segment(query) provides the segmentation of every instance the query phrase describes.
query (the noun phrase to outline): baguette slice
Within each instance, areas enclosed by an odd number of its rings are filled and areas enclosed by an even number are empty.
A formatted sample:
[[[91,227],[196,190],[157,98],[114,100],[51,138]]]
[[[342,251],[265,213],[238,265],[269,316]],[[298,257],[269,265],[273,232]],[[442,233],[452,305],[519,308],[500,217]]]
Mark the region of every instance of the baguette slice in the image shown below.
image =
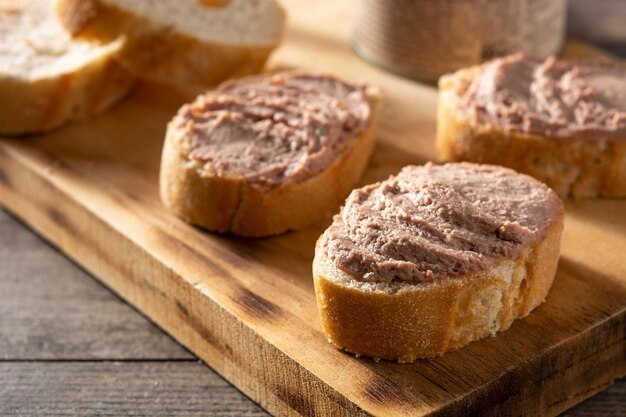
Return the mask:
[[[508,329],[515,319],[524,317],[543,302],[552,284],[558,263],[561,233],[563,226],[563,207],[557,196],[546,187],[529,177],[516,174],[543,187],[551,213],[551,219],[542,225],[534,242],[524,243],[516,256],[503,256],[484,267],[461,273],[452,272],[458,265],[429,265],[435,255],[446,261],[446,254],[457,246],[440,242],[452,242],[460,236],[458,243],[478,232],[440,228],[422,218],[415,223],[424,225],[411,230],[411,209],[397,211],[386,219],[396,230],[388,229],[377,238],[371,236],[361,248],[365,252],[354,251],[354,234],[369,230],[373,215],[364,216],[357,224],[358,228],[338,239],[333,238],[332,229],[345,224],[346,212],[355,201],[365,201],[362,193],[391,184],[383,193],[397,192],[394,178],[353,192],[333,224],[317,242],[313,264],[314,285],[323,331],[332,345],[360,356],[409,362],[422,358],[436,357],[474,341]],[[441,187],[440,179],[422,182],[418,191],[406,199],[425,208],[431,207],[435,216],[446,216],[455,211],[446,209],[448,193],[439,194],[437,199],[430,194],[429,186]],[[374,257],[384,256],[374,248],[377,242],[396,259],[378,259],[379,272],[357,272],[363,258],[372,249]],[[441,244],[445,249],[434,247],[416,260],[402,251],[396,252],[387,247],[394,243],[394,236],[400,236],[407,246],[414,244],[423,249]],[[400,267],[413,263],[424,273],[421,278],[411,281],[401,277]],[[334,242],[334,247],[346,253],[344,265],[328,252],[328,239]],[[476,205],[478,216],[473,222],[492,221],[491,214],[482,218],[479,212],[485,196],[480,197],[481,204]],[[385,273],[399,274],[391,280],[382,279]],[[379,211],[394,205],[388,200],[386,205],[377,205]],[[412,234],[416,242],[406,244],[407,234]],[[430,279],[428,268],[432,268],[437,277]],[[498,167],[482,166],[491,169],[513,171]],[[477,185],[468,183],[468,187],[476,189]],[[485,181],[497,181],[492,177]],[[520,220],[511,218],[511,223]],[[374,227],[381,231],[379,224]]]
[[[557,137],[549,133],[541,134],[507,130],[497,123],[484,122],[472,117],[464,106],[458,92],[470,84],[485,67],[484,64],[442,76],[439,81],[439,92],[436,143],[440,161],[466,161],[502,165],[532,176],[549,185],[562,197],[586,198],[603,197],[626,197],[626,134],[581,134],[565,137]],[[622,86],[615,85],[607,88],[621,90],[622,97],[626,86],[626,65],[614,64],[623,67]],[[603,94],[607,91],[592,91],[594,95]],[[626,101],[621,107],[626,108]]]
[[[214,85],[226,79],[258,72],[263,66],[271,51],[279,44],[283,32],[285,17],[284,11],[275,0],[157,0],[57,0],[57,12],[67,30],[76,38],[106,43],[119,37],[124,39],[123,47],[118,53],[119,61],[138,77],[168,84],[199,85]]]
[[[257,237],[273,235],[306,227],[336,208],[354,186],[364,171],[374,146],[380,111],[381,96],[379,90],[370,86],[363,89],[370,119],[364,130],[348,140],[345,146],[317,173],[296,179],[287,177],[271,184],[264,183],[262,178],[254,178],[256,169],[260,169],[254,164],[247,166],[246,173],[241,175],[218,173],[212,163],[202,163],[190,156],[193,151],[189,148],[188,139],[194,135],[187,131],[188,122],[181,123],[182,114],[187,113],[199,117],[206,105],[202,96],[194,103],[183,108],[168,126],[163,150],[160,177],[161,199],[168,208],[186,221],[212,231],[225,232],[248,237]],[[256,123],[264,123],[277,117],[282,111],[272,107],[275,100],[282,100],[280,90],[273,96],[266,97],[263,106],[251,101],[249,110],[253,112],[259,107],[268,106],[272,109],[267,115],[259,118]],[[222,93],[229,88],[264,82],[262,77],[248,77],[224,85],[206,96],[220,103]],[[296,77],[318,77],[304,73],[281,73],[265,77],[279,81]],[[281,140],[286,147],[291,140],[284,136]],[[279,155],[270,155],[267,159],[277,158]],[[297,113],[298,105],[295,109],[287,110]],[[245,103],[241,112],[247,111]],[[236,135],[231,141],[239,141]],[[258,97],[254,92],[250,95]]]
[[[48,131],[70,120],[82,118],[102,112],[123,97],[130,89],[133,83],[133,77],[112,59],[121,48],[121,41],[97,45],[70,39],[53,13],[52,2],[47,0],[0,0],[0,133],[14,135]]]

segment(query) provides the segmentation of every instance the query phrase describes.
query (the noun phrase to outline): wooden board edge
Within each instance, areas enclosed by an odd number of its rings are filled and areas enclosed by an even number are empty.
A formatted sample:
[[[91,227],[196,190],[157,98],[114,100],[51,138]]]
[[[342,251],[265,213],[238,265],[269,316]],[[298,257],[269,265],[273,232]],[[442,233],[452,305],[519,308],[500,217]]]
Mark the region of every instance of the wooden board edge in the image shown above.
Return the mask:
[[[235,316],[207,297],[125,236],[113,229],[93,212],[82,206],[56,186],[50,179],[33,170],[12,155],[20,151],[0,142],[0,203],[47,241],[57,248],[158,326],[195,354],[213,369],[272,414],[287,415],[330,415],[347,416],[370,415],[266,340],[262,338]],[[146,264],[155,274],[149,277],[132,266]],[[172,282],[177,283],[175,292],[170,290]],[[164,282],[170,283],[167,293]],[[46,201],[55,201],[53,206]],[[123,260],[133,259],[132,263]]]
[[[566,340],[527,363],[525,367],[512,368],[497,378],[429,415],[434,416],[480,415],[485,416],[521,415],[553,416],[563,412],[577,404],[612,385],[616,379],[626,376],[626,308],[620,312],[587,330]]]

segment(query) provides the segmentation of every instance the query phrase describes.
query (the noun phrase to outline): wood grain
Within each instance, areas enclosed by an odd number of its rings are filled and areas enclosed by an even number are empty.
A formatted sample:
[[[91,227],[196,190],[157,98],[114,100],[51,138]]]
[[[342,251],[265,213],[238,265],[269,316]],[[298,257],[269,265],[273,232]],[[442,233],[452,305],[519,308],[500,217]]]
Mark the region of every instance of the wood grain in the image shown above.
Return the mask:
[[[85,273],[73,265],[71,261],[60,255],[27,230],[17,227],[5,212],[0,212],[0,360],[37,360],[60,359],[67,360],[130,359],[193,359],[192,355],[164,334],[155,326],[140,316],[129,306],[122,303],[105,288],[94,281],[85,279]]]
[[[332,414],[443,415],[470,413],[485,415],[556,414],[609,385],[615,377],[626,374],[624,334],[626,315],[626,266],[623,261],[626,245],[623,201],[597,201],[569,203],[559,273],[546,303],[504,334],[477,342],[437,360],[426,360],[410,365],[356,359],[330,348],[319,328],[310,272],[314,241],[330,219],[303,231],[271,239],[247,240],[204,233],[172,217],[158,201],[157,183],[159,156],[165,125],[177,107],[192,95],[144,84],[127,102],[88,123],[72,125],[44,137],[0,141],[0,201],[193,351],[197,355],[271,412],[294,415]],[[301,0],[291,2],[291,26],[284,45],[273,58],[273,67],[303,67],[332,70],[347,78],[380,84],[387,99],[378,145],[363,183],[383,178],[405,165],[434,159],[434,116],[436,92],[432,87],[416,84],[368,66],[353,55],[347,46],[349,2],[319,2]],[[569,55],[590,53],[580,45],[570,45]]]
[[[111,415],[163,415],[165,411],[174,415],[257,416],[266,414],[262,410],[147,320],[66,258],[17,222],[4,211],[0,209],[0,416]]]
[[[267,416],[265,412],[226,382],[198,362],[112,362],[0,362],[0,415],[7,417],[16,416],[162,416]],[[561,417],[623,417],[626,413],[626,381],[622,381],[566,412]]]
[[[58,334],[40,333],[51,312],[41,313],[48,307],[32,300],[31,291],[0,291],[0,306],[10,299],[14,309],[19,310],[23,316],[32,318],[28,322],[6,320],[0,333],[0,339],[17,332],[23,335],[21,341],[2,348],[4,378],[0,378],[0,412],[3,416],[48,415],[164,415],[158,404],[170,404],[178,400],[179,407],[171,415],[262,415],[261,411],[234,388],[226,388],[209,368],[196,364],[190,365],[177,350],[163,345],[162,340],[165,336],[159,331],[130,332],[123,337],[110,338],[108,328],[97,322],[101,315],[90,315],[86,321],[81,313],[91,304],[90,298],[109,299],[113,305],[124,303],[95,282],[83,271],[0,210],[0,281],[19,275],[26,285],[36,283],[50,288],[89,287],[89,297],[77,296],[75,302],[85,304],[81,309],[62,307],[67,300],[67,291],[53,291],[45,300],[61,305],[54,319],[60,330],[71,326],[73,338],[58,338]],[[622,379],[610,388],[567,411],[563,416],[616,417],[626,415],[626,380]],[[143,322],[145,327],[153,327],[136,312],[126,306],[118,309],[117,323],[128,321]],[[151,345],[161,347],[164,358],[143,355],[151,351]],[[27,349],[30,357],[37,358],[26,361],[18,359],[23,349]],[[92,358],[116,362],[115,367],[82,358]],[[122,377],[118,374],[119,368],[128,366],[132,372],[132,378],[125,379],[127,371],[123,370]],[[57,382],[60,378],[63,382],[64,388],[79,388],[72,380],[80,379],[80,389],[60,389]],[[46,264],[47,268],[31,269],[30,263]],[[154,406],[139,407],[136,398]],[[93,343],[76,343],[74,339],[98,341]],[[48,339],[58,348],[50,353]],[[9,262],[15,257],[29,262]],[[104,374],[106,381],[113,380],[114,384],[102,384]],[[42,342],[31,345],[33,337]],[[71,281],[66,279],[67,274],[75,277]],[[53,366],[41,361],[54,361]],[[155,389],[158,385],[169,389]],[[81,326],[72,326],[79,321]],[[185,389],[170,389],[174,386]],[[178,380],[172,384],[171,378]]]
[[[576,406],[562,414],[562,417],[622,417],[626,416],[626,380],[623,379],[604,391]]]
[[[217,375],[210,373],[201,363],[193,362],[46,362],[22,363],[8,362],[0,363],[0,415],[41,416],[155,416],[171,415],[180,416],[267,416],[264,411],[244,397]]]

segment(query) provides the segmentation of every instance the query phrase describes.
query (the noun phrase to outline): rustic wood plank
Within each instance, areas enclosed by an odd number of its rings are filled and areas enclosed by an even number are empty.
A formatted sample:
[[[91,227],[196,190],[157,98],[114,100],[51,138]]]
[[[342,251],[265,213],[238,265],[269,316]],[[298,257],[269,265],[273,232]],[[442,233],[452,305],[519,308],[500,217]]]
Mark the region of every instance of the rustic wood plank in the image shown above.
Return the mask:
[[[163,416],[266,416],[265,412],[229,384],[198,362],[5,362],[0,364],[0,415],[7,417],[36,415],[41,416]],[[623,417],[626,413],[626,381],[622,381],[564,413],[562,417]]]
[[[193,359],[192,355],[147,320],[76,266],[69,260],[20,225],[4,211],[0,210],[0,359],[8,360],[61,359]]]
[[[151,383],[158,382],[151,379],[145,384],[129,383],[123,379],[112,388],[101,384],[102,368],[95,363],[55,362],[56,367],[42,366],[38,371],[32,363],[25,366],[18,362],[8,367],[2,386],[11,387],[5,391],[0,390],[0,413],[6,417],[31,414],[44,415],[58,415],[60,410],[65,415],[101,415],[105,412],[114,415],[134,415],[138,413],[137,402],[133,400],[139,396],[147,401],[162,402],[162,394],[152,389]],[[263,413],[255,411],[251,414],[242,409],[242,402],[247,404],[249,400],[240,392],[224,388],[222,384],[215,383],[215,379],[222,380],[203,366],[204,372],[198,372],[196,365],[189,371],[189,365],[174,363],[168,372],[185,381],[177,382],[187,387],[196,387],[199,381],[209,380],[209,384],[203,386],[200,394],[193,389],[184,393],[176,392],[182,404],[189,404],[189,399],[195,399],[202,394],[204,402],[197,412],[204,415],[254,415]],[[4,261],[13,257],[25,255],[29,258],[41,256],[41,252],[55,252],[55,259],[59,256],[54,249],[37,238],[14,219],[0,210],[0,259]],[[626,415],[626,380],[622,379],[608,389],[565,412],[563,417],[594,416],[616,417]],[[59,390],[56,384],[43,384],[48,380],[55,379],[60,375],[69,375],[77,372],[82,374],[80,393],[88,392],[92,394],[87,403],[76,413],[77,390]],[[66,273],[48,277],[53,285],[64,286],[66,280],[56,278],[65,276],[78,268],[69,261],[54,267]],[[30,268],[28,263],[12,264],[0,262],[3,267],[16,268],[12,271],[20,276]],[[116,359],[115,347],[120,341],[108,339],[106,333],[99,333],[102,342],[114,346],[109,359]],[[13,293],[20,305],[28,305],[28,291]],[[83,344],[80,358],[93,357],[91,350],[95,344]],[[84,321],[74,336],[93,331],[89,322]],[[7,334],[22,330],[22,323],[6,321],[11,326]],[[140,334],[127,337],[141,337],[148,343],[154,343],[153,335],[144,336]],[[143,408],[140,413],[160,415],[163,410],[150,410]],[[155,369],[138,374],[142,381],[150,374],[156,373]],[[177,410],[175,415],[190,415],[188,405],[185,410]],[[63,293],[50,295],[62,303],[65,297]],[[128,365],[133,369],[138,368],[136,363],[117,363],[123,367]],[[116,406],[104,409],[103,405],[113,401]],[[83,279],[95,286],[99,286],[85,275]],[[159,370],[166,368],[162,363],[158,363]],[[84,298],[83,302],[88,304],[90,299]],[[250,402],[250,407],[253,411],[256,407]],[[170,378],[159,374],[158,378]],[[38,399],[34,405],[32,398]],[[165,384],[172,385],[168,379]],[[61,319],[67,316],[62,314]]]
[[[622,417],[626,416],[626,379],[622,379],[607,389],[562,414],[562,417]]]
[[[500,336],[483,340],[438,359],[419,361],[411,365],[359,360],[330,348],[320,330],[310,274],[314,243],[328,219],[304,231],[270,239],[247,240],[204,233],[171,216],[160,204],[156,187],[161,143],[166,122],[189,94],[146,86],[124,103],[99,118],[26,141],[0,140],[0,200],[35,228],[173,335],[219,372],[272,412],[287,414],[319,414],[452,415],[469,412],[483,415],[556,414],[609,385],[615,377],[626,374],[624,335],[626,324],[626,266],[622,260],[626,247],[626,223],[623,200],[568,203],[561,264],[555,283],[546,303]],[[368,182],[390,175],[404,165],[433,159],[435,89],[388,74],[364,63],[352,54],[347,44],[349,2],[290,1],[290,27],[286,42],[274,57],[271,65],[332,70],[345,77],[380,84],[387,99],[378,147],[363,181]],[[594,51],[574,46],[569,53],[588,54]]]
[[[195,361],[186,362],[0,362],[0,415],[5,416],[161,416],[165,415],[180,416],[267,416],[263,410],[214,373],[208,371],[204,365]]]

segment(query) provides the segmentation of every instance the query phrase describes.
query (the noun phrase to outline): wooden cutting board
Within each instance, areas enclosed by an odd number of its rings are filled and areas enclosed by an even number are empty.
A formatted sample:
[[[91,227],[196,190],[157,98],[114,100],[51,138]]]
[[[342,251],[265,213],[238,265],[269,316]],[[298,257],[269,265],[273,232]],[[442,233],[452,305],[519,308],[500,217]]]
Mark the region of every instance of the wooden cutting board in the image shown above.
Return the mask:
[[[133,305],[271,413],[294,415],[523,415],[554,415],[611,384],[614,378],[626,374],[626,200],[577,201],[568,203],[561,258],[557,278],[545,304],[505,332],[434,360],[421,360],[411,365],[357,358],[333,349],[320,331],[310,268],[315,240],[330,221],[330,217],[306,230],[270,239],[250,240],[206,233],[171,216],[159,202],[157,184],[160,153],[166,123],[192,93],[143,84],[126,101],[100,117],[37,137],[0,141],[0,202]],[[379,141],[363,184],[382,179],[408,164],[419,164],[435,159],[434,147],[436,90],[384,72],[358,59],[348,47],[351,2],[291,0],[289,28],[284,44],[272,58],[270,67],[326,69],[344,77],[380,85],[386,98]],[[566,56],[595,56],[598,51],[570,42],[564,52]]]

